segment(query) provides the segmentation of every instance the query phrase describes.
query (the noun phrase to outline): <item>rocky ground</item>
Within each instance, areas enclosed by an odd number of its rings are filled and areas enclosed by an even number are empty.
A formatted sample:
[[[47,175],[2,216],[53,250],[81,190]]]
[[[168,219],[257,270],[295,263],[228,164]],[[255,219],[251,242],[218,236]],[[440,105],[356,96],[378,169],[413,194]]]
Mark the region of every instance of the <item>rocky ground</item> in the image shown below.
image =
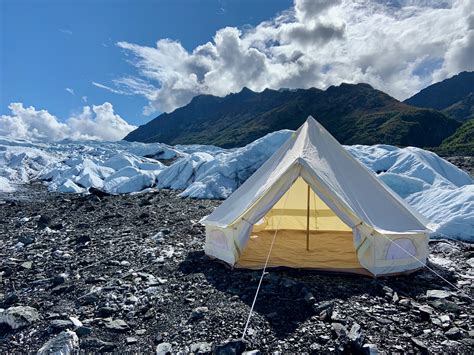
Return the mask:
[[[470,176],[474,178],[474,156],[451,156],[449,157],[444,157],[444,160],[445,159],[454,165],[470,174]]]
[[[472,245],[454,242],[439,241],[431,243],[431,267],[463,291],[458,291],[426,269],[409,276],[376,279],[293,270],[273,270],[265,277],[248,332],[247,343],[225,343],[241,336],[260,275],[257,271],[231,270],[203,255],[204,230],[197,222],[220,202],[181,199],[170,191],[122,196],[63,195],[48,193],[40,185],[33,185],[18,194],[0,195],[0,353],[33,352],[47,353],[53,348],[95,352],[104,351],[150,353],[230,353],[255,349],[263,353],[321,353],[333,352],[360,353],[393,352],[474,353],[474,317],[472,304],[474,271],[474,249]]]

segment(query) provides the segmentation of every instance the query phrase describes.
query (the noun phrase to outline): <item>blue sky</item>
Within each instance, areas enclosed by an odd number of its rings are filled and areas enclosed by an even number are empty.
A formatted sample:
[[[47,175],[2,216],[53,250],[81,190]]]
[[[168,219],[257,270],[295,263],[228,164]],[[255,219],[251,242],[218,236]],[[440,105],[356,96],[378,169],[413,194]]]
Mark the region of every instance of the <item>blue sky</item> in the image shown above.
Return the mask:
[[[425,87],[464,71],[474,71],[474,1],[442,0],[168,0],[0,0],[0,136],[37,140],[86,139],[116,140],[163,112],[168,112],[185,105],[196,95],[205,94],[222,96],[241,91],[244,86],[254,90],[316,87],[322,89],[343,83],[367,83],[400,100],[406,99]]]
[[[165,38],[177,40],[189,51],[198,45],[211,40],[217,30],[226,26],[242,27],[247,24],[254,25],[272,17],[280,11],[291,7],[293,1],[279,0],[254,1],[250,0],[194,0],[175,1],[129,0],[0,0],[0,114],[9,114],[8,105],[12,102],[21,102],[26,106],[34,106],[37,110],[46,109],[61,120],[79,112],[85,104],[82,97],[87,97],[87,104],[99,105],[106,101],[113,103],[115,112],[132,124],[141,125],[155,116],[143,116],[143,108],[148,101],[139,95],[118,95],[91,85],[93,81],[106,83],[116,77],[131,75],[136,69],[129,64],[123,50],[115,45],[117,41],[125,41],[153,47],[158,39]],[[73,96],[66,88],[74,90]]]

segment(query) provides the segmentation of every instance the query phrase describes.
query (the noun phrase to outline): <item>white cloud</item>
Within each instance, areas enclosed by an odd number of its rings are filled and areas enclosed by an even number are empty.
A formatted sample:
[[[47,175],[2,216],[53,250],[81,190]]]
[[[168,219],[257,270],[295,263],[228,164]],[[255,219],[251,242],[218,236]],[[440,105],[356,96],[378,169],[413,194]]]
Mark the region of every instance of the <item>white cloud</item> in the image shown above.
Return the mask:
[[[70,30],[64,29],[59,29],[60,32],[67,35],[71,35],[74,33]]]
[[[88,97],[86,96],[82,96],[82,101],[85,103],[87,103],[88,99]]]
[[[117,45],[133,55],[133,64],[137,70],[136,77],[119,78],[114,80],[112,86],[95,83],[93,84],[119,94],[137,94],[146,97],[149,102],[144,113],[160,111],[168,112],[187,103],[195,96],[201,94],[211,94],[220,96],[239,91],[245,86],[258,92],[266,88],[302,88],[315,87],[324,88],[344,82],[366,82],[400,99],[405,99],[431,83],[438,81],[464,70],[474,70],[474,1],[457,0],[295,0],[295,6],[277,15],[274,19],[243,29],[228,27],[218,30],[211,41],[196,47],[189,53],[179,42],[168,39],[158,39],[155,48],[119,41]]]
[[[99,88],[101,88],[117,94],[126,95],[132,95],[132,93],[112,88],[112,87],[98,83],[99,82],[92,82],[93,85]]]
[[[118,115],[114,113],[112,104],[105,102],[104,104],[96,106],[84,106],[82,112],[78,115],[73,116],[69,118],[64,122],[60,122],[56,117],[45,110],[37,110],[32,106],[25,108],[22,103],[12,103],[8,106],[11,111],[11,115],[0,115],[0,136],[4,136],[35,141],[59,141],[64,139],[81,140],[102,140],[113,141],[122,139],[126,135],[137,127],[130,125]]]
[[[72,95],[75,95],[75,93],[73,89],[69,88],[65,88],[65,92],[66,91]]]

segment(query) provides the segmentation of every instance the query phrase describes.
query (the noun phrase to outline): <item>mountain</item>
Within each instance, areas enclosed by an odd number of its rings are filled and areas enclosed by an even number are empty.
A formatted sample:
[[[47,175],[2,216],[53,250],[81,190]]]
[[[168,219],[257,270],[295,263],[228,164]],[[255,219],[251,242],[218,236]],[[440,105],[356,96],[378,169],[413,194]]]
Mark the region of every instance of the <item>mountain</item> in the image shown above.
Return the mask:
[[[474,92],[472,92],[461,100],[444,109],[441,111],[448,116],[462,122],[466,121],[470,119],[474,118]]]
[[[465,155],[474,156],[474,119],[470,119],[457,129],[454,134],[444,140],[440,146],[434,149],[438,154],[445,155],[457,154],[458,155]]]
[[[124,140],[146,142],[162,142],[170,144],[211,144],[227,148],[245,145],[270,132],[282,129],[297,129],[310,114],[322,124],[343,144],[372,144],[381,143],[405,146],[436,146],[460,126],[458,122],[435,110],[416,108],[400,102],[386,94],[366,84],[342,84],[338,86],[331,86],[325,91],[317,89],[279,90],[279,91],[267,89],[260,93],[244,88],[241,92],[223,97],[204,95],[195,97],[189,104],[170,113],[161,115],[127,135]]]
[[[457,75],[429,86],[403,102],[413,106],[442,110],[446,113],[452,115],[453,118],[463,121],[467,119],[469,115],[465,116],[461,113],[466,110],[472,114],[473,110],[473,100],[472,95],[474,92],[474,72],[462,72]],[[451,108],[454,106],[462,106],[461,110]]]

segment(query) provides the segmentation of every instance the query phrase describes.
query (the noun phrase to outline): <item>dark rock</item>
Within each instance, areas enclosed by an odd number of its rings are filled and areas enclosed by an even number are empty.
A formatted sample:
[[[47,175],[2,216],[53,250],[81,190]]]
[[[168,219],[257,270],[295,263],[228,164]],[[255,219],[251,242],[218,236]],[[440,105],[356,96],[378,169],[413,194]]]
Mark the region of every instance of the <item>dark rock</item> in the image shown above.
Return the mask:
[[[111,316],[117,312],[118,310],[117,308],[106,306],[102,306],[104,307],[100,307],[97,312],[100,317],[107,317]]]
[[[56,223],[58,224],[53,224],[49,226],[50,229],[55,230],[62,230],[64,227],[65,226],[61,223]]]
[[[34,236],[30,235],[23,235],[18,238],[18,242],[20,242],[24,244],[25,245],[29,245],[35,243],[36,240]]]
[[[190,320],[195,320],[203,318],[208,311],[208,308],[206,307],[198,307],[194,309],[193,308],[192,312],[190,316]]]
[[[99,283],[107,281],[106,280],[106,279],[102,277],[90,276],[89,276],[85,279],[85,283],[88,284],[95,284]]]
[[[418,349],[423,353],[428,353],[428,348],[427,346],[422,340],[412,337],[411,340]]]
[[[89,293],[91,294],[87,294],[79,298],[78,297],[78,302],[83,305],[92,305],[96,304],[100,301],[99,297],[95,294],[93,293]]]
[[[8,266],[1,266],[0,264],[0,270],[3,274],[4,277],[8,277],[12,275],[13,275],[14,271],[12,267]]]
[[[88,349],[93,349],[102,352],[108,352],[113,351],[116,347],[117,349],[118,344],[110,342],[107,342],[97,338],[93,337],[91,337],[87,338],[81,339],[81,348]]]
[[[427,305],[421,305],[418,309],[420,312],[421,318],[425,320],[429,320],[432,314],[433,315],[434,313],[434,309],[431,307]]]
[[[69,201],[63,201],[63,196],[49,193],[27,201],[18,201],[18,207],[0,206],[0,219],[7,222],[0,225],[0,297],[2,313],[11,306],[28,305],[38,310],[38,320],[26,324],[23,329],[13,329],[4,322],[0,327],[0,353],[33,352],[63,329],[73,330],[79,338],[81,353],[115,352],[120,353],[154,353],[156,345],[166,342],[172,345],[172,353],[206,352],[203,342],[213,344],[212,349],[229,337],[238,337],[243,327],[262,271],[234,269],[230,271],[204,254],[205,230],[197,222],[220,202],[180,199],[175,193],[163,190],[152,194],[110,196],[99,203],[94,196],[67,195]],[[304,270],[276,269],[265,275],[248,334],[249,350],[258,349],[265,354],[335,353],[358,354],[370,351],[368,343],[372,343],[371,351],[382,350],[388,353],[419,353],[420,349],[410,338],[417,338],[436,353],[471,353],[474,334],[469,335],[468,330],[473,328],[472,303],[459,292],[452,290],[441,280],[424,270],[411,275],[372,279],[357,276],[327,275]],[[460,250],[444,256],[453,261],[452,270],[439,270],[443,276],[470,294],[470,278],[474,248],[469,243],[451,242]],[[64,227],[61,232],[36,231],[36,219],[23,217],[49,215],[55,223],[61,222]],[[440,290],[450,293],[448,298],[426,298],[426,290]],[[36,241],[27,247],[20,247],[17,237],[35,235]],[[120,318],[127,323],[116,330],[107,328],[106,324]],[[153,207],[142,208],[137,204],[142,200],[151,200]],[[436,242],[429,242],[430,253],[438,257]],[[191,315],[198,306],[209,308],[204,312],[195,312],[196,319],[191,320]],[[458,328],[462,337],[456,340],[457,332],[450,336],[452,327]],[[53,287],[75,287],[68,292],[60,288],[52,294]],[[32,262],[32,269],[24,269],[21,264],[27,261]],[[7,301],[13,292],[20,298],[14,302]],[[150,238],[158,233],[161,241],[158,245]],[[141,214],[149,214],[150,218],[140,219]],[[207,209],[199,209],[198,204],[206,204]]]
[[[101,199],[107,196],[110,196],[110,194],[102,190],[98,189],[94,187],[90,187],[88,191],[93,195],[99,197]]]
[[[316,313],[316,315],[317,313],[322,321],[331,319],[333,311],[334,305],[334,301],[325,301],[323,302],[314,304],[313,308]]]
[[[19,297],[18,297],[17,293],[14,292],[9,294],[0,302],[0,307],[3,308],[5,308],[11,306],[15,304],[19,301]]]
[[[50,328],[54,331],[62,331],[68,329],[73,329],[74,327],[74,325],[72,321],[68,320],[56,319],[57,320],[53,320],[50,324]]]
[[[77,237],[75,241],[76,241],[76,244],[85,244],[92,241],[91,237],[88,235],[81,235]]]
[[[450,328],[445,334],[446,337],[452,340],[457,340],[462,338],[463,336],[462,332],[461,331],[458,327],[452,327],[454,328]]]
[[[303,297],[306,303],[312,306],[315,302],[315,298],[314,295],[305,288],[302,290],[303,296]]]
[[[231,340],[224,343],[218,345],[214,347],[213,354],[218,355],[241,355],[246,349],[247,345],[245,341],[241,340]]]
[[[52,294],[63,294],[71,292],[76,287],[72,284],[60,284],[60,285],[53,287],[51,291]]]
[[[450,254],[455,253],[460,251],[460,249],[454,245],[450,243],[446,242],[441,242],[436,245],[435,250],[442,253],[446,254]]]
[[[379,352],[377,346],[374,344],[364,344],[362,348],[362,354],[367,355],[377,355]]]
[[[76,329],[76,333],[79,337],[88,336],[92,334],[93,330],[91,327],[83,326],[81,326]]]
[[[438,299],[436,300],[431,302],[430,304],[437,309],[438,309],[444,312],[450,312],[457,313],[460,311],[460,307],[455,303],[451,301],[449,301],[445,299]]]
[[[383,324],[392,324],[393,322],[393,321],[387,318],[375,316],[374,318],[378,323]]]
[[[44,228],[48,227],[51,222],[51,218],[45,215],[41,215],[37,223],[37,228],[41,230],[42,229],[46,229]]]
[[[53,277],[52,281],[51,279],[53,285],[55,286],[63,284],[66,282],[67,278],[65,275],[58,275],[54,277]]]

